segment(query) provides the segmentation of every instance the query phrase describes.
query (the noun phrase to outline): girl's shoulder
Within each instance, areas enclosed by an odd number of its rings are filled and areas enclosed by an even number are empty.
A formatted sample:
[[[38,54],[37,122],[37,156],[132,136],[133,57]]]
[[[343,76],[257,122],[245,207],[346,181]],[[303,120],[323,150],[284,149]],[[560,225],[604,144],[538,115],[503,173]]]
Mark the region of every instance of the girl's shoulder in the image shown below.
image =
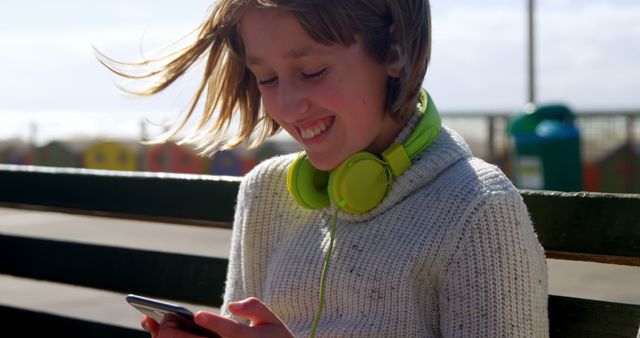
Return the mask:
[[[265,211],[285,208],[288,196],[286,196],[286,177],[289,165],[295,158],[295,154],[283,155],[273,157],[261,162],[245,175],[241,181],[237,197],[236,209],[242,219],[251,224],[258,224],[254,217],[264,217]]]
[[[486,162],[482,159],[475,157],[469,157],[463,162],[459,164],[458,169],[468,172],[466,189],[476,190],[481,193],[494,193],[499,192],[520,194],[518,190],[512,182],[501,169],[497,165]]]
[[[296,157],[298,153],[290,153],[292,154],[279,155],[272,157],[261,162],[257,165],[242,178],[241,188],[255,190],[255,189],[276,188],[286,187],[286,177],[290,165]]]
[[[394,185],[398,185],[398,192],[409,195],[415,193],[425,196],[438,196],[438,200],[449,202],[449,197],[454,200],[469,203],[477,198],[498,193],[518,194],[517,190],[499,167],[474,156],[463,137],[451,129],[443,127],[440,135],[431,146],[418,155],[414,164],[403,176],[399,177]]]
[[[457,162],[442,172],[434,184],[442,200],[453,200],[457,201],[456,205],[461,208],[470,207],[479,203],[483,203],[498,196],[502,196],[515,203],[519,203],[523,200],[519,191],[499,167],[476,157],[469,157]]]

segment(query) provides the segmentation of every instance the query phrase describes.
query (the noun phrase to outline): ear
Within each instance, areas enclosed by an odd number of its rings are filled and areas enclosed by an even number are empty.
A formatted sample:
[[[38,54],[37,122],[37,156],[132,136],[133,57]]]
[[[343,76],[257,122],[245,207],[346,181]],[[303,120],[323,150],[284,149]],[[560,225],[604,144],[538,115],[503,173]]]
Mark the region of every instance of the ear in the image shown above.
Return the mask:
[[[387,73],[388,76],[396,78],[399,78],[402,70],[404,66],[404,57],[402,51],[400,47],[397,43],[392,43],[387,53],[386,63]]]
[[[387,75],[391,77],[398,78],[400,77],[401,71],[404,65],[404,60],[403,53],[398,42],[398,33],[395,24],[391,24],[389,28],[389,32],[390,46],[387,53],[386,57]]]

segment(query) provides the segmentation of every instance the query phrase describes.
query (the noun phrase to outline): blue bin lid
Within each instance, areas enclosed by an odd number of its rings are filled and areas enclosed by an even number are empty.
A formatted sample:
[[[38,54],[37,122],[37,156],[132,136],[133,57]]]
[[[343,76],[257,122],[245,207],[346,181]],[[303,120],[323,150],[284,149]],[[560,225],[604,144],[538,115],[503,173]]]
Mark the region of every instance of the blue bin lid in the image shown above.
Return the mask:
[[[546,120],[539,123],[535,130],[536,135],[542,138],[553,138],[557,139],[564,138],[574,138],[578,137],[579,133],[578,129],[572,124],[567,123],[555,120]]]
[[[552,121],[561,123],[564,128],[573,125],[573,121],[574,115],[567,106],[559,104],[552,105],[539,106],[534,112],[527,114],[521,114],[512,119],[509,123],[508,132],[513,135],[517,135],[534,133],[538,133],[537,129],[540,124],[544,122]],[[560,126],[548,126],[543,128],[543,133],[547,134],[551,131],[559,127]]]

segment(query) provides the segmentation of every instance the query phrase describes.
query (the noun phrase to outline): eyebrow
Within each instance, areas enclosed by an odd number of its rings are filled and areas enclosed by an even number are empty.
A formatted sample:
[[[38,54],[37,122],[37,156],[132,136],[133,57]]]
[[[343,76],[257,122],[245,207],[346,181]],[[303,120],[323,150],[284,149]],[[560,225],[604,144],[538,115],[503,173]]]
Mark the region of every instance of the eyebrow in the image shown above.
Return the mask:
[[[305,47],[301,48],[295,49],[289,51],[283,55],[284,58],[291,59],[299,59],[313,55],[325,55],[329,54],[329,51],[311,47]],[[247,55],[246,61],[248,66],[258,66],[263,64],[263,60],[258,57]]]

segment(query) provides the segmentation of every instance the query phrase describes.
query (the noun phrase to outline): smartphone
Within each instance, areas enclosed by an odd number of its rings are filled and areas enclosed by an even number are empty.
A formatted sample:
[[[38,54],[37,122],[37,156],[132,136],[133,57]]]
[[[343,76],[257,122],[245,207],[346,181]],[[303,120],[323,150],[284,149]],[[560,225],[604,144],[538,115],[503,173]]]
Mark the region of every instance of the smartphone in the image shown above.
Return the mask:
[[[197,325],[194,321],[194,313],[188,309],[182,306],[159,300],[132,294],[130,294],[125,297],[127,302],[142,313],[160,323],[164,320],[170,320],[175,322],[181,330],[205,337],[218,338],[221,337],[217,334]]]

